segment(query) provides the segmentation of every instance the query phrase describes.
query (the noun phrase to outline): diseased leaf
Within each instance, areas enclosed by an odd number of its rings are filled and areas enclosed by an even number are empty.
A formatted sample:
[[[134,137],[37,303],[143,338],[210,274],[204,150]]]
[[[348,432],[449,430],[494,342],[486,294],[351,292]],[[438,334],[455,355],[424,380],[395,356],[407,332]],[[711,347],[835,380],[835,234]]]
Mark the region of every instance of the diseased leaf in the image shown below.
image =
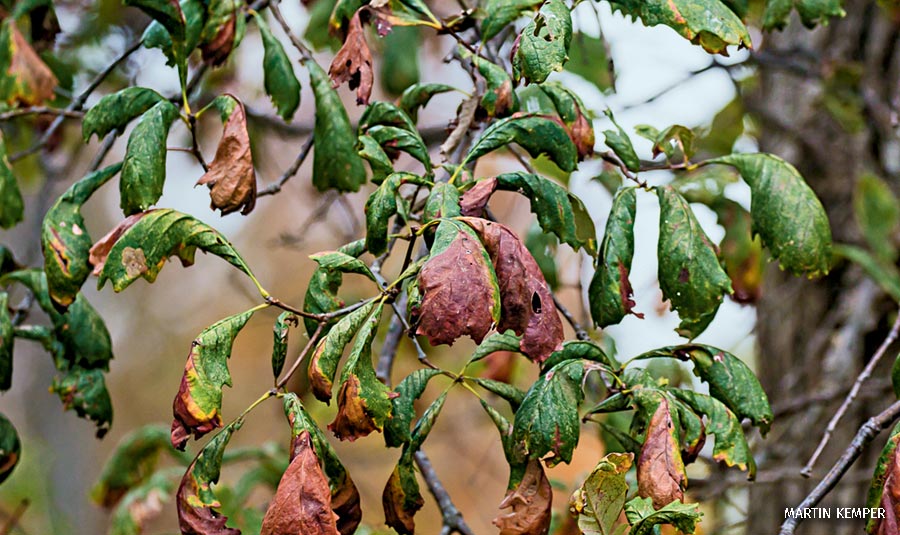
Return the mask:
[[[872,518],[867,521],[866,532],[870,535],[888,535],[895,532],[900,526],[900,475],[900,457],[897,446],[900,441],[900,422],[893,429],[876,463],[873,477],[867,497],[866,507],[873,508],[882,508],[884,512],[884,518]]]
[[[604,112],[616,128],[616,130],[607,130],[603,132],[606,145],[610,147],[630,172],[639,172],[641,168],[640,160],[636,153],[629,136],[624,130],[616,121],[610,109],[608,109]]]
[[[314,130],[315,143],[313,169],[313,184],[320,191],[335,189],[340,192],[358,191],[360,187],[366,180],[365,168],[355,148],[355,136],[346,111],[338,95],[332,87],[328,76],[314,61],[310,60],[306,62],[316,102],[316,118]]]
[[[18,29],[14,17],[5,17],[0,26],[0,83],[0,99],[11,107],[37,106],[53,100],[59,82],[53,73]]]
[[[19,461],[21,454],[21,443],[16,429],[7,417],[0,412],[0,484],[2,484],[12,473]]]
[[[367,130],[367,135],[375,140],[392,160],[399,156],[399,151],[406,152],[423,164],[426,172],[430,174],[432,166],[426,145],[416,130],[411,131],[393,126],[375,125]]]
[[[752,220],[749,212],[738,203],[723,197],[712,204],[711,208],[715,211],[720,225],[725,228],[725,235],[720,243],[720,253],[725,265],[725,270],[732,282],[733,291],[732,299],[739,303],[754,303],[759,299],[765,267],[765,257],[760,240],[752,235],[751,227]]]
[[[415,531],[415,524],[414,517],[416,513],[424,504],[424,500],[420,493],[414,470],[412,453],[404,450],[383,491],[382,501],[385,517],[385,523],[402,535],[412,535]]]
[[[701,227],[687,201],[670,186],[656,188],[660,204],[660,233],[658,245],[659,271],[658,278],[664,298],[669,300],[681,320],[676,332],[685,337],[694,338],[704,331],[714,317],[722,300],[722,295],[732,293],[730,280],[720,264],[715,247]]]
[[[328,313],[341,308],[346,304],[336,295],[342,283],[342,275],[340,271],[318,267],[311,276],[304,301],[304,311],[316,314]],[[355,257],[359,256],[366,251],[365,240],[359,240],[338,248],[339,252]],[[313,336],[318,327],[318,322],[311,318],[304,318],[304,322],[308,336]],[[322,336],[326,335],[331,328],[331,324],[327,324],[323,329]]]
[[[13,357],[14,329],[9,312],[8,294],[4,291],[0,291],[0,392],[9,390],[11,386],[13,367]]]
[[[162,100],[145,112],[129,136],[120,181],[121,208],[127,217],[147,209],[158,201],[162,194],[166,175],[167,138],[172,123],[178,115],[178,109],[167,100]]]
[[[162,512],[164,504],[168,502],[175,489],[175,485],[169,471],[153,473],[147,480],[128,491],[122,498],[111,514],[109,535],[141,535],[148,523]]]
[[[47,213],[42,223],[41,242],[44,259],[44,270],[46,274],[50,298],[60,305],[67,306],[71,304],[90,274],[89,254],[93,243],[81,214],[82,206],[95,192],[121,170],[123,164],[115,164],[104,169],[89,174],[71,186],[54,204]]]
[[[687,478],[681,456],[681,449],[677,432],[678,424],[674,423],[668,400],[662,396],[658,406],[649,422],[645,441],[637,460],[638,493],[642,497],[652,499],[654,507],[658,509],[671,502],[683,500],[683,492],[687,485]]]
[[[458,51],[461,57],[473,64],[484,79],[487,87],[480,103],[481,108],[486,112],[489,117],[504,117],[519,110],[519,102],[512,79],[505,69],[479,56],[474,55],[464,47],[460,45]]]
[[[207,14],[206,4],[200,0],[183,0],[179,3],[174,0],[137,0],[145,4],[156,4],[164,10],[179,8],[183,20],[179,22],[173,19],[165,22],[153,15],[154,21],[148,25],[141,38],[143,45],[147,48],[159,48],[167,58],[167,65],[178,67],[181,83],[186,83],[187,67],[187,59],[200,42]],[[167,25],[171,23],[181,25],[182,29],[174,34],[170,32]]]
[[[114,93],[104,96],[85,115],[82,121],[82,131],[84,140],[89,141],[92,135],[97,135],[98,139],[102,139],[111,132],[116,131],[120,132],[133,120],[141,116],[165,98],[157,92],[151,89],[143,87],[129,87]]]
[[[423,219],[425,223],[443,218],[451,218],[461,215],[460,194],[456,187],[446,182],[436,182],[432,188],[428,198],[427,198],[423,213]]]
[[[563,122],[571,139],[577,148],[580,161],[592,155],[594,151],[595,136],[591,120],[586,114],[587,109],[575,93],[558,82],[548,82],[541,85],[541,89],[551,100],[557,113]]]
[[[222,426],[222,389],[232,384],[227,362],[231,355],[234,339],[255,311],[251,310],[228,317],[215,323],[200,333],[192,343],[179,389],[173,403],[174,418],[171,431],[171,443],[176,449],[183,450],[192,433],[196,439],[213,430]]]
[[[881,260],[892,263],[897,259],[898,252],[897,233],[900,222],[900,203],[890,188],[883,180],[872,174],[864,174],[859,180],[854,191],[853,203],[856,220],[868,244],[876,253]]]
[[[568,6],[561,0],[546,0],[541,6],[534,19],[524,27],[513,45],[512,59],[514,73],[517,80],[523,78],[529,83],[543,83],[552,72],[561,71],[568,58],[568,51],[572,36],[572,20]]]
[[[614,535],[617,529],[617,522],[625,504],[628,487],[625,475],[633,464],[634,454],[610,453],[601,460],[579,488],[575,491],[570,500],[570,508],[577,516],[579,529],[585,534]]]
[[[360,329],[375,307],[375,303],[371,302],[345,315],[318,343],[312,355],[308,370],[309,383],[312,391],[316,398],[323,402],[330,403],[332,387],[338,364],[343,354],[345,347]]]
[[[360,19],[360,14],[358,10],[350,20],[345,40],[341,48],[334,57],[328,73],[332,81],[332,86],[336,88],[341,84],[347,82],[351,90],[357,90],[357,105],[368,105],[374,81],[372,56],[365,38],[365,34]]]
[[[211,208],[220,210],[223,216],[240,210],[242,215],[250,214],[256,204],[257,184],[244,105],[232,95],[226,95],[234,104],[226,119],[223,112],[224,130],[217,149],[215,157],[209,165],[208,171],[198,180],[197,185],[206,185],[210,188]]]
[[[107,280],[111,280],[115,291],[120,292],[141,276],[152,284],[168,257],[177,255],[185,267],[193,264],[196,248],[221,257],[248,275],[252,276],[249,268],[231,244],[216,230],[188,215],[169,209],[155,209],[127,218],[90,249],[90,260],[94,267],[93,273],[99,276],[98,287],[102,287]]]
[[[226,527],[227,518],[217,512],[221,505],[212,488],[219,478],[224,453],[233,432],[240,428],[240,420],[238,423],[227,426],[208,442],[189,466],[182,479],[176,494],[176,506],[180,529],[183,535],[241,535],[239,530]]]
[[[517,411],[525,399],[526,393],[518,388],[504,381],[491,379],[484,377],[478,377],[471,379],[477,384],[483,388],[507,401],[513,411]],[[512,356],[512,352],[507,352],[507,355]]]
[[[366,228],[366,247],[369,252],[376,257],[386,252],[389,240],[388,231],[389,221],[391,217],[399,212],[402,207],[404,213],[408,211],[402,204],[407,202],[400,196],[399,189],[402,184],[408,183],[422,185],[426,184],[425,180],[410,173],[400,172],[388,175],[375,191],[369,197],[365,206]]]
[[[291,120],[300,103],[300,84],[296,77],[291,62],[279,40],[273,35],[268,25],[262,16],[256,14],[255,18],[262,39],[264,50],[263,66],[264,76],[264,85],[266,92],[270,97],[279,115],[286,121]],[[317,150],[320,141],[324,141],[323,137],[316,135],[317,143]],[[315,64],[311,60],[310,64]]]
[[[368,162],[372,171],[372,183],[380,185],[385,179],[389,175],[394,172],[393,163],[379,143],[372,137],[364,134],[359,136],[357,148],[359,156]]]
[[[522,338],[520,351],[536,362],[542,362],[554,351],[560,348],[563,340],[562,324],[557,313],[553,297],[536,262],[515,233],[504,225],[477,218],[460,218],[476,232],[490,257],[498,281],[501,307],[497,331],[502,332],[510,329]]]
[[[241,3],[237,0],[211,0],[207,9],[207,19],[202,29],[200,39],[200,46],[203,60],[214,67],[222,65],[242,39],[246,30],[246,22]]]
[[[407,131],[413,134],[418,135],[415,123],[411,117],[406,111],[397,105],[379,100],[368,105],[359,120],[358,127],[359,134],[363,134],[373,127],[379,125],[396,127]]]
[[[4,137],[0,132],[0,228],[7,229],[11,228],[24,219],[24,202],[17,181],[7,157],[7,149]]]
[[[819,24],[827,24],[830,18],[841,18],[845,16],[840,0],[768,0],[763,15],[763,28],[768,31],[775,29],[783,29],[787,26],[792,9],[796,9],[804,25],[810,29]]]
[[[429,381],[437,375],[442,374],[441,370],[429,368],[422,368],[414,371],[400,382],[394,390],[397,395],[392,400],[392,416],[386,423],[384,427],[385,441],[388,447],[398,447],[410,441],[411,437],[410,427],[412,420],[415,415],[414,402],[421,397]]]
[[[290,328],[298,326],[299,320],[297,316],[289,312],[284,312],[278,316],[273,328],[273,342],[272,365],[273,375],[276,380],[281,375],[287,354],[288,348],[288,339]]]
[[[702,515],[697,504],[686,504],[676,501],[668,504],[655,511],[651,500],[647,498],[636,497],[625,504],[625,514],[632,527],[628,535],[652,535],[656,533],[659,525],[669,524],[686,534],[693,534]]]
[[[96,423],[97,429],[96,434],[99,439],[107,433],[112,422],[113,412],[110,396],[105,384],[103,373],[100,369],[84,369],[76,365],[64,371],[62,375],[54,377],[50,390],[58,396],[62,402],[65,410],[74,409],[78,417],[90,419]]]
[[[591,315],[596,325],[603,327],[619,323],[628,314],[634,314],[642,319],[643,314],[634,312],[633,290],[629,279],[634,252],[634,224],[636,213],[636,190],[632,187],[622,189],[615,195],[606,226],[598,260],[597,269],[591,281],[588,292]]]
[[[796,274],[806,274],[811,277],[817,277],[828,273],[831,254],[831,233],[828,218],[820,201],[793,166],[778,157],[768,154],[734,154],[708,161],[734,166],[750,187],[752,195],[751,210],[753,221],[753,231],[761,236],[763,243],[780,262],[781,266]]]
[[[514,142],[523,147],[534,159],[541,154],[545,154],[563,171],[573,171],[577,165],[577,150],[561,121],[557,118],[536,114],[514,114],[513,116],[496,121],[484,131],[465,158],[464,163],[474,161],[487,154]]]
[[[545,535],[548,531],[550,526],[552,509],[552,488],[549,481],[539,460],[533,459],[528,461],[520,480],[514,486],[512,480],[519,478],[512,477],[505,497],[498,507],[502,510],[510,509],[509,512],[502,513],[493,520],[493,524],[500,529],[500,535]]]
[[[437,29],[442,27],[438,20],[428,7],[423,0],[384,0],[370,6],[370,10],[375,18],[375,26],[381,36],[385,36],[393,26],[426,26]]]
[[[339,251],[326,251],[310,255],[310,259],[316,261],[320,268],[327,270],[336,271],[343,273],[354,273],[363,275],[374,281],[376,280],[375,276],[364,262],[355,257]]]
[[[479,344],[500,318],[501,308],[501,291],[488,252],[471,230],[453,221],[444,221],[439,224],[429,258],[418,275],[418,284],[423,294],[416,334],[427,336],[432,345],[451,344],[459,337],[467,335]]]
[[[424,84],[417,84],[410,86],[406,89],[398,100],[397,104],[402,110],[406,112],[413,122],[417,122],[417,116],[419,109],[425,107],[434,96],[438,94],[454,91],[454,87],[445,84],[437,83],[426,83]]]
[[[488,41],[494,37],[526,12],[537,7],[544,0],[486,0],[482,7],[486,15],[481,24],[481,33],[483,41]]]
[[[118,503],[126,493],[145,482],[154,471],[160,453],[172,449],[169,440],[169,430],[163,426],[151,425],[137,429],[125,436],[119,443],[113,453],[104,466],[98,481],[91,490],[91,497],[94,502],[108,508]]]

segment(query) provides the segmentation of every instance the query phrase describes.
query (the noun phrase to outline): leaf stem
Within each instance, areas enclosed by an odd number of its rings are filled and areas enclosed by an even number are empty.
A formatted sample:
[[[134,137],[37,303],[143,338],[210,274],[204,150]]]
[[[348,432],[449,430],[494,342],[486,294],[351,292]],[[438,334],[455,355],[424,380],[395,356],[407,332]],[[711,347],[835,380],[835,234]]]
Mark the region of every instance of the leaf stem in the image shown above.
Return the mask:
[[[288,370],[275,384],[274,390],[277,391],[283,389],[292,376],[296,371],[305,358],[318,341],[326,323],[326,322],[320,320],[315,331]]]

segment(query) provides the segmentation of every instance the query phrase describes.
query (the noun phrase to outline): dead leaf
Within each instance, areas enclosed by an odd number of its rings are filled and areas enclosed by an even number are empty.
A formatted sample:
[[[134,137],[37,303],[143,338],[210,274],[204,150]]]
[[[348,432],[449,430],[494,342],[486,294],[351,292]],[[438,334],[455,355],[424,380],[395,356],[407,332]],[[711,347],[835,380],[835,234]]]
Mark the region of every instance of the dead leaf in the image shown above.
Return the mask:
[[[640,453],[637,464],[637,477],[640,497],[650,497],[653,501],[654,507],[658,509],[674,501],[682,501],[684,496],[683,492],[687,485],[687,478],[679,447],[676,438],[676,433],[667,400],[663,397],[648,425],[646,439]]]
[[[89,263],[94,266],[92,273],[95,277],[100,275],[110,251],[118,240],[124,233],[138,222],[141,218],[156,210],[148,210],[130,216],[126,218],[93,245],[89,252]]]
[[[337,528],[341,535],[353,535],[356,531],[361,521],[362,515],[359,491],[348,474],[347,474],[342,485],[332,492],[332,509],[338,517],[337,522]]]
[[[500,535],[544,535],[549,531],[552,509],[552,489],[539,460],[529,460],[522,480],[514,490],[509,490],[498,508],[502,510],[509,509],[511,511],[501,514],[493,520],[493,524],[500,529]]]
[[[218,146],[215,157],[209,166],[209,170],[198,180],[197,185],[208,185],[211,190],[210,194],[212,208],[221,210],[222,216],[240,210],[243,215],[249,214],[254,209],[257,192],[256,176],[254,170],[244,105],[236,99],[237,104],[226,122],[222,138]]]
[[[190,389],[190,381],[197,377],[194,361],[196,346],[192,346],[191,352],[187,360],[178,392],[173,403],[173,413],[174,417],[170,435],[170,439],[174,448],[183,451],[193,431],[195,440],[223,425],[222,415],[217,411],[210,415],[203,412],[192,397]]]
[[[9,92],[7,103],[13,106],[19,105],[24,107],[41,105],[55,98],[55,88],[59,85],[56,77],[20,32],[14,23],[9,23],[12,34],[12,55],[9,68],[7,73],[17,87]]]
[[[416,333],[427,336],[432,345],[451,344],[459,337],[467,335],[479,344],[494,325],[492,304],[496,289],[492,280],[491,269],[483,253],[484,247],[465,231],[459,230],[447,249],[427,261],[420,272],[418,282],[423,297],[419,312],[420,321]]]
[[[594,153],[595,134],[591,122],[579,107],[577,118],[573,124],[566,126],[570,137],[577,148],[579,160],[583,160]]]
[[[401,459],[389,478],[382,495],[382,502],[386,524],[402,535],[412,535],[415,531],[415,524],[414,515],[424,506],[424,500],[418,491],[417,482],[408,478],[416,478],[411,464],[403,465],[405,460]]]
[[[485,208],[490,198],[496,189],[497,185],[497,177],[490,178],[477,181],[472,187],[463,194],[460,200],[460,208],[462,216],[483,217]]]
[[[354,441],[358,438],[366,436],[378,429],[376,423],[366,410],[366,404],[360,395],[360,382],[358,377],[351,374],[341,386],[338,395],[338,412],[333,422],[327,426],[339,440]]]
[[[341,48],[332,61],[329,73],[334,88],[347,81],[351,90],[357,89],[357,105],[368,105],[374,82],[373,63],[371,53],[365,38],[365,33],[360,18],[360,11],[357,11],[350,21],[346,38]]]
[[[328,480],[323,471],[316,456],[309,433],[305,431],[294,439],[291,463],[283,475],[263,520],[261,535],[338,535],[337,516],[332,508],[332,498]]]
[[[501,297],[501,315],[497,330],[502,333],[509,328],[522,337],[520,347],[523,353],[533,360],[541,363],[552,353],[560,348],[564,337],[562,323],[556,310],[551,292],[536,261],[516,234],[505,225],[478,218],[469,217],[461,219],[476,231],[490,256],[498,279]]]

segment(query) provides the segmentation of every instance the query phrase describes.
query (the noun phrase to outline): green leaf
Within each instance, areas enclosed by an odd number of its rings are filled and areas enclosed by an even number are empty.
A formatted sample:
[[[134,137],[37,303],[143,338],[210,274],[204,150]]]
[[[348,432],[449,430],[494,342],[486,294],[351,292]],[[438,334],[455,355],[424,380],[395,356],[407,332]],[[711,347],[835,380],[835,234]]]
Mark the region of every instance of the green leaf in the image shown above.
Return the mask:
[[[426,185],[426,180],[410,173],[401,172],[390,174],[369,197],[365,206],[366,228],[366,247],[369,252],[376,257],[386,252],[389,240],[389,221],[392,216],[398,213],[401,204],[406,202],[400,195],[398,190],[403,183],[410,183],[420,185]]]
[[[647,26],[665,25],[670,27],[692,43],[700,45],[708,52],[727,55],[727,46],[732,45],[748,48],[753,48],[748,30],[739,17],[725,4],[719,0],[707,0],[700,2],[693,0],[610,0],[613,10],[617,10],[639,19]]]
[[[0,485],[8,478],[15,468],[18,463],[21,453],[21,443],[17,432],[14,426],[6,416],[0,413]]]
[[[487,14],[481,24],[481,28],[482,40],[486,42],[494,37],[521,16],[527,11],[532,10],[542,3],[543,0],[486,0],[481,9]]]
[[[264,85],[266,92],[270,97],[279,115],[286,121],[291,120],[300,103],[300,84],[295,75],[291,62],[279,40],[273,35],[267,23],[261,15],[255,13],[255,18],[262,39],[264,50],[263,66],[264,72]],[[318,141],[323,138],[316,136],[318,148]]]
[[[406,112],[413,122],[417,122],[417,115],[420,108],[425,107],[434,95],[457,90],[453,87],[445,84],[437,83],[424,83],[410,86],[403,93],[399,99],[398,105],[402,110]]]
[[[530,200],[532,212],[536,214],[539,223],[545,232],[552,232],[563,242],[568,244],[576,251],[582,247],[592,256],[596,254],[596,231],[592,220],[582,201],[559,184],[540,176],[523,172],[501,174],[496,177],[499,189],[519,192]]]
[[[174,0],[123,0],[123,4],[127,6],[131,6],[139,8],[164,27],[176,42],[185,40],[185,16],[178,2]]]
[[[342,283],[342,275],[340,271],[321,268],[317,268],[311,276],[304,302],[304,311],[316,314],[328,313],[343,307],[345,303],[337,295]],[[359,240],[338,248],[338,251],[356,258],[366,251],[365,240]],[[303,318],[309,336],[313,336],[318,327],[318,322],[311,318]],[[322,337],[330,331],[330,324],[323,328]]]
[[[171,470],[153,473],[146,481],[127,492],[122,498],[111,515],[109,535],[141,535],[149,521],[157,514],[162,505],[168,502],[175,488],[174,482],[169,474]]]
[[[385,151],[389,156],[391,152],[402,151],[407,153],[423,164],[426,173],[431,173],[432,166],[427,147],[418,132],[404,129],[393,126],[379,125],[375,125],[368,129],[367,135],[373,138]]]
[[[338,50],[342,44],[340,40],[334,37],[329,30],[329,21],[334,10],[337,0],[319,0],[307,7],[308,17],[307,25],[303,35],[304,40],[310,44],[317,51],[322,51],[330,48],[333,52]]]
[[[422,46],[419,28],[414,27],[395,27],[383,40],[383,46],[381,67],[379,80],[383,89],[388,95],[397,96],[403,93],[407,88],[419,82],[420,74],[419,69],[418,54],[410,52],[419,50]]]
[[[460,194],[456,187],[446,182],[436,182],[432,188],[425,205],[423,218],[425,223],[442,218],[450,218],[460,216],[461,212],[460,205]]]
[[[112,94],[106,95],[86,113],[82,121],[82,131],[84,140],[88,142],[92,135],[97,135],[98,139],[102,139],[109,133],[113,131],[122,131],[134,119],[141,116],[160,102],[166,100],[162,95],[151,89],[143,87],[130,87]]]
[[[288,348],[288,339],[290,328],[297,326],[299,322],[297,316],[289,312],[283,312],[278,317],[273,328],[273,340],[272,367],[273,375],[276,380],[281,374],[286,359]]]
[[[178,115],[178,109],[166,99],[154,105],[142,116],[129,137],[120,180],[121,207],[125,215],[132,215],[147,209],[158,201],[162,194],[166,175],[167,138],[172,123]]]
[[[900,422],[894,426],[876,463],[872,481],[867,496],[866,507],[877,508],[884,507],[886,500],[891,506],[895,506],[890,497],[883,496],[886,490],[890,492],[890,489],[886,488],[889,479],[896,477],[897,456],[897,447],[900,442]],[[871,535],[886,532],[880,529],[882,521],[876,518],[871,518],[866,525],[866,532]]]
[[[569,48],[569,60],[565,65],[564,69],[578,75],[594,85],[603,93],[614,89],[615,75],[612,65],[607,53],[607,49],[603,37],[594,37],[581,32],[575,32]]]
[[[900,269],[895,265],[875,257],[863,248],[850,245],[836,244],[833,248],[834,257],[842,257],[859,265],[878,286],[896,302],[900,303]]]
[[[233,530],[225,531],[226,518],[215,511],[222,506],[213,489],[213,485],[218,482],[225,450],[234,432],[240,428],[243,421],[239,420],[235,423],[227,426],[208,442],[189,466],[182,479],[176,494],[176,504],[179,524],[183,532],[195,531],[194,526],[225,535],[232,535]]]
[[[200,41],[207,14],[206,3],[200,0],[182,0],[178,5],[183,16],[183,21],[184,28],[183,35],[173,38],[173,34],[159,20],[155,20],[147,27],[142,36],[142,44],[147,48],[159,48],[167,58],[167,64],[171,66],[177,66],[182,84],[186,83],[187,61],[192,51],[196,48]],[[162,3],[166,0],[151,0],[149,1]],[[173,0],[169,0],[169,5],[177,5]]]
[[[621,368],[620,364],[612,357],[608,355],[600,345],[593,341],[583,340],[570,340],[563,343],[562,348],[551,355],[542,365],[542,373],[547,373],[548,370],[565,361],[574,360],[584,360],[602,364],[611,370],[617,370]]]
[[[676,332],[685,337],[694,338],[704,331],[715,316],[724,294],[732,292],[730,280],[720,264],[715,247],[703,230],[686,200],[670,186],[657,187],[660,209],[660,232],[658,246],[659,269],[658,278],[664,298],[670,301],[681,320]]]
[[[461,45],[458,48],[458,52],[463,59],[472,62],[485,81],[487,87],[480,104],[489,117],[504,117],[519,110],[519,102],[512,79],[505,69],[479,56],[474,55]]]
[[[512,410],[516,411],[525,399],[526,393],[518,388],[508,383],[486,378],[476,377],[471,379],[481,387],[502,398],[509,403]]]
[[[628,170],[634,172],[639,172],[641,167],[640,160],[636,153],[629,136],[615,120],[611,110],[607,109],[605,113],[617,130],[607,130],[603,132],[605,138],[605,142],[619,158]]]
[[[531,460],[544,458],[546,464],[551,467],[561,462],[570,462],[579,437],[580,424],[578,408],[584,397],[581,387],[581,383],[584,376],[584,365],[580,360],[574,359],[561,362],[539,377],[528,391],[520,407],[516,412],[513,427],[512,441],[520,446]]]
[[[754,232],[761,236],[763,243],[780,262],[781,266],[796,274],[806,274],[812,277],[827,274],[831,255],[831,233],[828,218],[821,203],[812,190],[793,166],[776,156],[760,153],[756,154],[734,154],[708,161],[734,166],[750,187],[752,196],[751,211]]]
[[[419,449],[431,430],[445,403],[448,391],[444,390],[429,406],[417,422],[413,429],[408,447],[411,451],[415,451]]]
[[[11,387],[13,367],[13,357],[14,329],[9,312],[8,294],[4,291],[0,291],[0,391],[8,391]]]
[[[568,58],[568,51],[572,36],[572,21],[569,9],[562,0],[546,0],[543,4],[533,20],[524,27],[518,38],[518,46],[514,45],[513,68],[517,80],[523,78],[530,83],[543,83],[553,71],[561,71]]]
[[[591,314],[595,324],[601,327],[617,324],[628,314],[633,313],[634,302],[632,287],[629,278],[634,252],[634,224],[636,213],[636,190],[632,187],[620,189],[614,198],[601,244],[597,268],[589,286],[588,294]],[[634,314],[640,318],[644,315]]]
[[[417,136],[418,132],[414,121],[403,108],[391,103],[382,101],[375,101],[368,105],[359,120],[358,125],[358,131],[361,135],[367,133],[369,129],[378,125],[397,127]]]
[[[677,501],[670,503],[655,511],[651,498],[636,497],[625,504],[625,514],[632,527],[628,535],[652,535],[657,532],[656,526],[668,524],[672,525],[683,533],[690,534],[694,533],[697,524],[702,516],[698,504],[687,504]]]
[[[102,288],[107,280],[111,280],[115,291],[119,293],[140,277],[152,283],[169,257],[177,255],[185,267],[193,264],[196,249],[219,256],[253,278],[250,269],[231,244],[219,232],[191,216],[169,209],[155,209],[135,215],[126,220],[92,248],[92,262],[95,266],[95,273],[99,273],[98,287]],[[104,249],[109,253],[95,259]],[[113,245],[108,245],[107,238],[114,241]]]
[[[79,418],[87,418],[95,422],[97,426],[96,435],[100,438],[106,434],[112,421],[113,415],[113,410],[109,393],[106,387],[103,372],[99,369],[92,369],[88,370],[75,366],[66,371],[63,375],[54,377],[50,391],[58,395],[66,410],[74,409]]]
[[[898,255],[897,238],[898,223],[900,225],[900,203],[890,188],[883,180],[872,174],[864,174],[859,180],[854,191],[853,206],[856,219],[868,244],[881,260],[892,263],[896,260]]]
[[[358,151],[358,155],[369,163],[372,173],[372,183],[380,185],[385,179],[389,175],[394,172],[393,163],[379,143],[372,137],[364,134],[359,136]]]
[[[364,262],[355,257],[339,251],[326,251],[310,255],[309,258],[315,261],[322,269],[334,271],[338,271],[342,273],[354,273],[363,275],[376,282],[375,276]]]
[[[313,60],[306,61],[316,102],[316,117],[314,130],[315,148],[313,167],[313,184],[320,191],[335,189],[340,192],[357,192],[366,179],[365,167],[355,148],[356,137],[350,124],[348,115],[338,95],[331,86],[330,78]]]
[[[544,153],[563,171],[573,171],[577,165],[577,150],[559,119],[535,114],[518,114],[495,122],[486,129],[465,158],[464,164],[476,160],[482,156],[514,142],[519,144],[534,158]]]
[[[818,24],[827,24],[830,18],[835,17],[842,18],[846,14],[842,8],[840,0],[767,0],[765,10],[763,14],[763,29],[769,31],[775,29],[784,29],[788,24],[792,9],[796,9],[803,24],[810,29]]]
[[[634,454],[610,453],[601,460],[584,482],[573,494],[570,501],[572,511],[576,514],[579,528],[584,534],[612,535],[617,533],[617,523],[625,504],[628,487],[625,477],[633,462]]]
[[[173,410],[175,417],[171,432],[171,442],[178,449],[182,451],[192,432],[197,439],[212,430],[222,426],[222,391],[225,386],[233,386],[227,362],[231,355],[234,340],[256,310],[253,309],[225,318],[208,327],[198,335],[191,345],[178,393],[175,398]]]
[[[492,334],[484,340],[478,345],[468,363],[470,364],[483,359],[491,354],[500,351],[504,351],[521,352],[520,345],[521,337],[516,335],[511,329],[504,332],[496,332]]]
[[[145,482],[155,470],[160,453],[165,451],[174,452],[169,442],[169,428],[158,425],[148,425],[131,432],[122,439],[104,465],[99,479],[91,491],[91,497],[94,502],[105,507],[110,507],[118,503],[126,493]]]
[[[92,267],[89,262],[89,253],[93,243],[81,214],[82,206],[95,192],[122,169],[122,164],[115,164],[106,168],[89,174],[71,186],[54,204],[47,213],[42,223],[41,242],[50,297],[57,303],[64,306],[71,304],[90,274]]]
[[[343,354],[345,347],[361,328],[375,307],[375,302],[373,301],[349,313],[336,323],[326,336],[319,341],[311,358],[308,370],[310,386],[315,397],[321,401],[329,403],[331,398],[331,391],[338,364]]]
[[[12,171],[11,165],[7,157],[7,149],[4,137],[0,132],[0,228],[8,229],[11,228],[24,219],[24,202],[18,186],[16,178]]]
[[[436,376],[442,374],[441,370],[429,368],[423,368],[414,371],[401,381],[394,390],[397,395],[391,399],[392,405],[392,417],[385,423],[384,430],[385,442],[388,447],[398,447],[410,441],[411,437],[410,427],[412,420],[415,415],[414,402],[421,397],[425,390],[429,381]]]

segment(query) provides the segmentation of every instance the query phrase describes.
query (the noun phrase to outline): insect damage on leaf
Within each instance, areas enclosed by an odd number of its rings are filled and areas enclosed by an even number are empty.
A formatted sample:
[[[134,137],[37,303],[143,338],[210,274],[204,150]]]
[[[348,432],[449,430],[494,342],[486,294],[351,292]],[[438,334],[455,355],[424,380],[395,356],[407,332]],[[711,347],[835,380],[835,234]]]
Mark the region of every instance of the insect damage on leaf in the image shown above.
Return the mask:
[[[210,163],[208,171],[198,180],[197,185],[206,185],[210,188],[211,208],[220,210],[223,216],[240,210],[243,215],[249,214],[255,206],[257,190],[257,184],[244,105],[235,98],[231,97],[236,103],[225,124],[223,135],[219,143],[214,160]]]
[[[659,508],[672,502],[683,500],[687,480],[678,442],[676,425],[673,420],[668,401],[663,396],[649,423],[646,438],[637,461],[637,477],[640,496],[652,498],[655,507]]]
[[[493,520],[493,524],[500,529],[500,535],[546,535],[550,525],[552,509],[552,488],[549,481],[539,460],[533,459],[528,462],[523,475],[517,485],[509,490],[499,506],[501,510],[510,510],[502,513]]]
[[[350,21],[347,36],[341,48],[335,56],[329,70],[329,75],[332,80],[332,87],[336,88],[341,84],[347,82],[351,90],[355,89],[357,95],[356,100],[358,105],[367,105],[369,100],[374,82],[373,63],[371,52],[365,38],[365,33],[360,18],[360,11],[357,11]]]

